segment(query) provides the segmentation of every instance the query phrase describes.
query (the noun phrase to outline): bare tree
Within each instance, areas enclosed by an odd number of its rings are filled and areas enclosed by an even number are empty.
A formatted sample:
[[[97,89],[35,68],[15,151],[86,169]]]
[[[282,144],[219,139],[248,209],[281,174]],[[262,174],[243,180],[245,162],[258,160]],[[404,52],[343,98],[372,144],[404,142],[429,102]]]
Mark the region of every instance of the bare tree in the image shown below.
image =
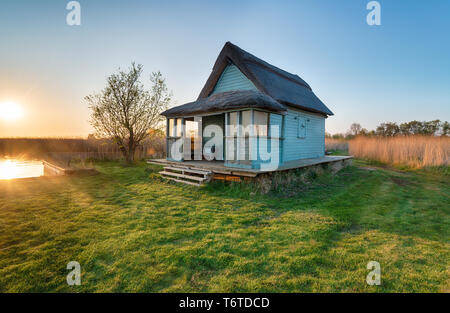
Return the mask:
[[[357,136],[361,133],[362,129],[363,129],[359,123],[352,123],[350,127],[350,131],[349,131],[351,135],[356,136]]]
[[[171,100],[172,95],[168,91],[165,80],[160,72],[153,72],[150,77],[152,84],[151,90],[146,90],[140,80],[143,66],[139,64],[132,63],[128,71],[123,71],[119,69],[118,72],[107,77],[107,86],[99,93],[87,96],[85,99],[88,103],[91,110],[91,123],[99,137],[111,138],[117,143],[127,162],[133,162],[136,149],[149,134],[149,129],[156,129],[160,126],[162,119],[160,113],[166,109]]]

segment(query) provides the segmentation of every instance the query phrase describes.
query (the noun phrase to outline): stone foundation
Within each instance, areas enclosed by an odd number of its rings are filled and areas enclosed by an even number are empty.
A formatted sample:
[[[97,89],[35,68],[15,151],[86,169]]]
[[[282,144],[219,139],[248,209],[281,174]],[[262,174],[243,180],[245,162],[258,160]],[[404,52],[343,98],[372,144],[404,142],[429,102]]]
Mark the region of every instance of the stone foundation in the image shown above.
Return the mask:
[[[251,179],[256,184],[258,191],[264,194],[277,189],[293,184],[304,183],[308,183],[317,176],[322,175],[325,171],[329,171],[333,174],[352,164],[352,159],[343,159],[345,160],[340,160],[301,168],[278,171],[259,174],[259,175]]]

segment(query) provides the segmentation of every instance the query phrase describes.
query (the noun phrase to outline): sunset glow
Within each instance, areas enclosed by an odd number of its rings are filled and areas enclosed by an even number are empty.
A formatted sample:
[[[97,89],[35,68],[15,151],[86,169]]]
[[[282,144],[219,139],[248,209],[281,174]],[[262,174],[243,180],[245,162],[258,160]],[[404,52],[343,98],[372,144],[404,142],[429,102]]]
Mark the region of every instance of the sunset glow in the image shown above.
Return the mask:
[[[15,178],[17,175],[18,168],[17,167],[11,160],[7,160],[5,161],[0,161],[0,179],[8,179]]]
[[[42,162],[38,161],[24,161],[12,159],[0,159],[0,180],[5,180],[18,178],[37,177],[44,175]]]
[[[14,121],[22,117],[24,112],[23,111],[22,106],[12,101],[9,101],[5,102],[0,102],[0,119],[7,121]]]

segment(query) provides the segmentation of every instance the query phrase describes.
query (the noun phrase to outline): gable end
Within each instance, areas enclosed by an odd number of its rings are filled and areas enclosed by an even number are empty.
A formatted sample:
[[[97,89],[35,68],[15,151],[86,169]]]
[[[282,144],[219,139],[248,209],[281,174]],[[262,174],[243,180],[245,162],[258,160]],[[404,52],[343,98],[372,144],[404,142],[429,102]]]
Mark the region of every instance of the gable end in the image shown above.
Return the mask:
[[[214,88],[211,95],[228,91],[245,90],[253,90],[257,91],[258,90],[254,84],[238,69],[236,65],[230,63],[223,71]]]

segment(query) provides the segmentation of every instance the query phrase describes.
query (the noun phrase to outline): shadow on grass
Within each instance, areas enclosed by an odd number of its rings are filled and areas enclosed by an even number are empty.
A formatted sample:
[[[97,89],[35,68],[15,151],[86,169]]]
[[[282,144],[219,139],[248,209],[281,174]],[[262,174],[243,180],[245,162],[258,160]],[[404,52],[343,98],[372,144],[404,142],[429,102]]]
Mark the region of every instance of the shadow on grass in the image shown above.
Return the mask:
[[[228,183],[219,182],[212,184],[205,189],[209,194],[217,196],[236,197],[242,199],[251,199],[280,212],[285,212],[293,210],[316,210],[339,221],[341,225],[338,231],[343,232],[352,232],[368,230],[376,230],[406,236],[416,236],[426,239],[442,242],[449,242],[450,187],[444,173],[435,168],[417,170],[392,168],[385,165],[368,170],[364,167],[368,165],[375,166],[380,164],[356,160],[356,165],[342,170],[336,174],[325,173],[312,180],[309,184],[295,184],[281,190],[273,191],[267,195],[260,195],[254,192],[255,187],[250,184]]]

